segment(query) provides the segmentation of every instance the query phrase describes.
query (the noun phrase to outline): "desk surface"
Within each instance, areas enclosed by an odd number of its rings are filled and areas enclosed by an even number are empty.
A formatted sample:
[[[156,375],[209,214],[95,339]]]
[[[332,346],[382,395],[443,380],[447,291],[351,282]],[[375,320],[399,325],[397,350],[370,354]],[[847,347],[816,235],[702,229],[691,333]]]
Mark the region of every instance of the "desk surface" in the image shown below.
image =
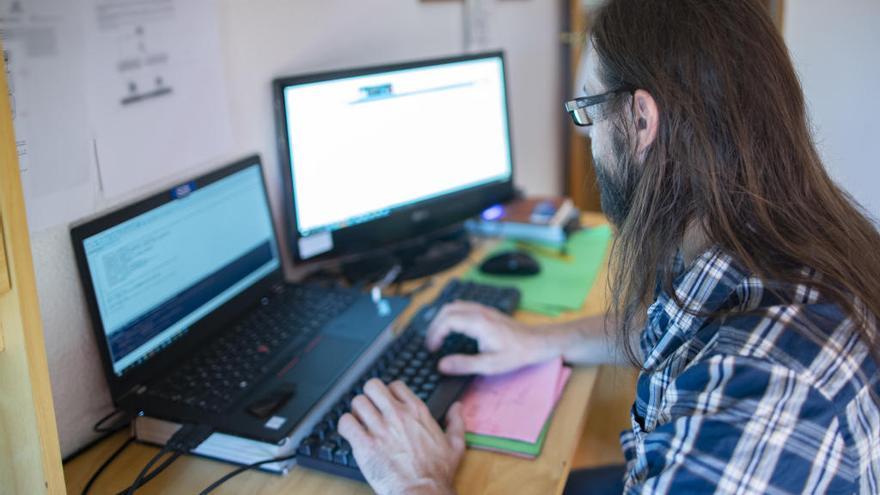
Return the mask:
[[[543,451],[536,460],[528,460],[484,451],[468,450],[456,478],[456,488],[459,494],[548,494],[561,492],[571,467],[571,461],[580,439],[597,374],[597,368],[575,369],[554,414]],[[367,485],[304,469],[295,468],[285,477],[258,472],[244,473],[221,486],[214,493],[291,494],[305,494],[340,495],[373,493]],[[145,494],[158,493],[194,494],[231,470],[232,465],[200,458],[186,456],[179,459],[154,480],[137,492]],[[131,445],[113,462],[92,487],[91,493],[115,493],[127,487],[145,464],[157,452],[157,448],[136,443]],[[64,468],[68,494],[79,494],[89,477],[127,437],[128,431],[110,437],[67,463]],[[486,242],[474,249],[469,259],[453,269],[436,276],[431,288],[417,295],[403,317],[407,319],[417,308],[433,299],[449,278],[461,275],[482,258],[493,242]],[[567,320],[600,313],[606,308],[606,273],[602,269],[583,307],[577,312],[565,314]],[[549,322],[554,319],[531,313],[517,312],[516,318],[529,323]],[[584,214],[585,225],[594,225],[604,222],[600,214]]]

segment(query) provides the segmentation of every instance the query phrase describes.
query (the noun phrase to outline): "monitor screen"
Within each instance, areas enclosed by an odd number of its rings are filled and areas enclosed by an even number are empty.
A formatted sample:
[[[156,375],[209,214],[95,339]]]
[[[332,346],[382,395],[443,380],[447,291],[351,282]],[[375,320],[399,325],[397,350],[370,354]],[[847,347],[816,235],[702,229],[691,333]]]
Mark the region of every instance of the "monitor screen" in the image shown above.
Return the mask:
[[[259,163],[255,163],[213,182],[199,186],[193,181],[170,191],[170,200],[83,239],[82,246],[114,372],[119,376],[179,338],[196,322],[281,266]]]
[[[376,223],[400,211],[440,198],[447,198],[488,185],[511,183],[512,165],[503,59],[500,53],[329,74],[284,81],[278,92],[282,100],[287,162],[289,169],[293,214],[300,259],[306,259],[332,249],[335,245],[333,233],[366,223]]]

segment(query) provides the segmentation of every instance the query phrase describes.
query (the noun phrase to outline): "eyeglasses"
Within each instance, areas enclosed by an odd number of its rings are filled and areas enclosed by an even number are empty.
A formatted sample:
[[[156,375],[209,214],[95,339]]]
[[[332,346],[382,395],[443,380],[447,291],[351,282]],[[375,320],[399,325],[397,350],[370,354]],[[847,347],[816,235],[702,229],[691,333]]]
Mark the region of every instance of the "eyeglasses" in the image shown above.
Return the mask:
[[[608,101],[620,93],[633,91],[628,88],[620,88],[602,94],[591,96],[586,96],[567,101],[564,105],[565,109],[570,115],[575,125],[583,127],[592,125],[596,115],[590,115],[596,111],[590,108]]]

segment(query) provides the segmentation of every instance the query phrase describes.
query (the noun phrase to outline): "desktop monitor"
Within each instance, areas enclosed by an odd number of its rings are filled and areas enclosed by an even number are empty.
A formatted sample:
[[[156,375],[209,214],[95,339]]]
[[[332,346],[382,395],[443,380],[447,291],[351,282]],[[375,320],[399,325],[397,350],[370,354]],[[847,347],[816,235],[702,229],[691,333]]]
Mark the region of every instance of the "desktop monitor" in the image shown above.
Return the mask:
[[[300,262],[365,252],[442,230],[513,196],[513,167],[503,53],[497,52],[282,78],[274,82],[279,149],[286,182],[286,221],[293,260]]]

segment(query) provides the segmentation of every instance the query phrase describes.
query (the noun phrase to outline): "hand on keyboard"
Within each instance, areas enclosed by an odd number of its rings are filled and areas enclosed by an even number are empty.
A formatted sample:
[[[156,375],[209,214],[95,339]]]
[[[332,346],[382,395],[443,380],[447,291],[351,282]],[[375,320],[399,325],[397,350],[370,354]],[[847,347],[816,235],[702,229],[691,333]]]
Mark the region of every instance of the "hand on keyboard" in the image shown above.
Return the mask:
[[[458,434],[458,410],[448,412],[451,406],[465,390],[473,377],[443,375],[437,368],[437,361],[447,356],[462,356],[478,352],[477,342],[467,336],[447,329],[435,336],[432,353],[425,348],[425,333],[431,323],[445,305],[456,300],[475,301],[507,313],[514,313],[521,296],[517,289],[490,286],[454,279],[449,281],[437,297],[414,314],[403,331],[352,387],[315,427],[312,433],[298,445],[297,465],[361,480],[367,475],[358,467],[362,460],[377,464],[366,478],[382,487],[413,475],[413,469],[429,466],[433,470],[432,457],[407,459],[397,458],[413,456],[403,447],[395,447],[402,442],[424,442],[423,449],[433,456],[439,449],[441,458],[446,459],[444,451],[458,452],[457,439],[464,433]],[[403,415],[407,424],[400,425],[401,415],[392,416],[394,420],[379,424],[376,428],[385,428],[391,439],[390,447],[370,434],[370,417],[386,417],[385,411],[375,401],[365,398],[359,399],[361,414],[348,414],[356,396],[365,394],[381,402],[381,397],[391,394],[397,401],[390,404],[405,404]],[[348,436],[358,436],[362,453],[352,457],[352,446],[339,433],[343,423],[348,423]],[[451,414],[448,432],[452,435],[444,444],[437,422],[447,414]],[[449,466],[454,470],[456,461],[442,464],[441,474]],[[437,493],[432,485],[431,491],[421,489],[418,493]],[[483,349],[494,349],[493,344],[487,341]],[[371,396],[366,383],[376,383],[368,388],[377,391]],[[390,389],[383,384],[399,381]],[[421,398],[414,407],[412,401]],[[340,417],[349,417],[341,423]]]
[[[339,421],[338,431],[350,444],[357,464],[367,481],[377,493],[451,494],[454,476],[465,449],[464,424],[459,403],[455,403],[446,414],[447,428],[445,434],[433,418],[426,405],[400,380],[385,386],[379,379],[371,379],[364,385],[364,394],[352,399],[352,412],[343,414]]]
[[[466,301],[455,301],[443,307],[429,326],[426,338],[426,344],[429,350],[433,351],[439,348],[450,333],[458,332],[476,340],[479,345],[479,353],[471,355],[455,354],[444,357],[438,364],[439,370],[444,373],[454,375],[483,374],[499,374],[548,359],[550,350],[542,345],[540,333],[528,326],[493,308]]]

